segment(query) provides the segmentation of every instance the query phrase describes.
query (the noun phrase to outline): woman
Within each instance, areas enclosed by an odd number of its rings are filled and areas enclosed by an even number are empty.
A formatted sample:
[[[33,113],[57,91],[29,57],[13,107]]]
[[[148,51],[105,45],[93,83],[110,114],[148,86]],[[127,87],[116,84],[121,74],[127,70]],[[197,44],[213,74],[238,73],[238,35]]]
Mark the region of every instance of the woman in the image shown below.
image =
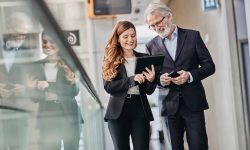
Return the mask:
[[[149,150],[149,140],[150,122],[154,119],[147,99],[146,94],[152,94],[156,87],[155,80],[155,73],[154,66],[151,66],[151,71],[148,67],[140,74],[134,74],[136,57],[142,57],[147,55],[133,51],[137,45],[136,30],[133,24],[127,21],[119,21],[116,25],[109,40],[105,49],[102,71],[104,82],[104,88],[110,95],[109,102],[104,120],[108,122],[108,127],[114,144],[115,150],[129,150],[130,146],[129,137],[131,136],[133,144],[134,150]]]
[[[38,97],[39,99],[38,125],[40,130],[40,149],[44,150],[46,149],[57,150],[61,150],[62,141],[63,139],[64,150],[78,150],[80,134],[80,127],[78,107],[77,103],[74,97],[78,94],[79,91],[76,85],[75,75],[74,73],[60,56],[58,55],[59,49],[47,35],[43,34],[42,38],[43,42],[42,46],[44,54],[48,56],[45,59],[38,62],[38,67],[35,67],[36,71],[33,71],[33,89],[35,89],[36,93],[35,97]]]

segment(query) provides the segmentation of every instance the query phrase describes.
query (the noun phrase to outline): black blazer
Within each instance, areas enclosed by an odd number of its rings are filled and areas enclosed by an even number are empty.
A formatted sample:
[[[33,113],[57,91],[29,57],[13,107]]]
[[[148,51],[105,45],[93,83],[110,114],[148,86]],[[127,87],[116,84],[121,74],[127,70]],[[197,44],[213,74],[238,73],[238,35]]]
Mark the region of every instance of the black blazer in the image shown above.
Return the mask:
[[[109,102],[106,113],[104,118],[105,120],[106,121],[110,119],[118,119],[122,111],[122,110],[125,100],[126,95],[129,88],[135,86],[136,84],[134,80],[134,76],[128,77],[127,76],[126,68],[125,68],[124,64],[121,64],[118,68],[118,73],[116,77],[111,81],[105,81],[104,79],[104,88],[106,92],[110,94]],[[151,122],[153,120],[153,116],[151,110],[146,94],[150,94],[149,95],[153,93],[156,87],[156,83],[155,81],[151,83],[146,80],[143,84],[139,85],[139,89],[141,97],[142,106],[147,119]],[[147,56],[147,54],[139,53],[134,51],[134,53],[136,57],[140,57]]]
[[[193,83],[186,83],[182,85],[178,86],[173,84],[173,83],[166,87],[170,89],[169,94],[160,102],[162,106],[161,111],[161,115],[167,115],[174,114],[178,110],[179,100],[179,95],[181,94],[186,105],[192,111],[201,111],[209,108],[206,98],[204,88],[201,81],[202,80],[211,75],[215,72],[215,65],[208,50],[205,45],[198,31],[183,29],[178,27],[178,31],[177,48],[176,52],[175,61],[173,60],[165,46],[161,37],[157,36],[149,42],[146,45],[147,50],[150,55],[157,55],[161,54],[165,55],[165,59],[163,65],[162,73],[169,73],[174,70],[178,71],[182,70],[189,71],[193,78]],[[158,85],[159,83],[159,75],[158,77]]]
[[[9,72],[8,73],[5,67],[4,59],[2,55],[2,51],[0,49],[0,61],[4,62],[0,64],[0,83],[5,84],[23,84],[25,80],[24,81],[26,73],[23,69],[24,68],[26,64],[19,61],[21,57],[19,52],[18,51],[15,57],[14,61],[11,67]]]
[[[6,71],[4,59],[3,52],[5,48],[4,40],[1,37],[0,39],[0,62],[1,60],[0,67],[0,83],[3,84],[25,84],[25,83],[27,76],[26,67],[31,56],[27,55],[27,51],[22,47],[18,48],[14,57],[14,60],[9,72]]]
[[[77,84],[72,84],[66,79],[64,70],[63,69],[59,67],[58,70],[56,78],[56,82],[49,85],[50,90],[56,93],[58,97],[59,102],[61,102],[57,104],[60,105],[65,115],[68,120],[73,122],[78,121],[81,116],[79,118],[79,111],[77,103],[75,99],[75,96],[79,93],[79,88],[75,85]],[[38,102],[40,103],[39,108],[39,117],[45,116],[47,115],[51,115],[48,109],[48,105],[45,100],[45,93],[44,91],[31,89],[32,96],[30,93],[31,98],[32,97],[33,102]],[[46,79],[45,73],[44,70],[44,63],[46,63],[46,59],[38,61],[32,64],[30,64],[29,70],[30,76],[32,76],[36,79],[41,81],[45,81]]]

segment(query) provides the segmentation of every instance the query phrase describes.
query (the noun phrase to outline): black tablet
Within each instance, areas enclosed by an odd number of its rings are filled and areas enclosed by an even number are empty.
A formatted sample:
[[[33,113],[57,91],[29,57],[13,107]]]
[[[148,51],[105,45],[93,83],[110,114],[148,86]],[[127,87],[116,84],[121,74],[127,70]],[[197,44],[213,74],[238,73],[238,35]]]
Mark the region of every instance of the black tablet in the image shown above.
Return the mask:
[[[159,73],[161,71],[163,62],[165,57],[164,55],[155,55],[153,56],[137,57],[136,60],[135,74],[139,74],[143,72],[141,71],[144,71],[146,67],[151,68],[151,65],[154,65],[155,69],[156,72]]]

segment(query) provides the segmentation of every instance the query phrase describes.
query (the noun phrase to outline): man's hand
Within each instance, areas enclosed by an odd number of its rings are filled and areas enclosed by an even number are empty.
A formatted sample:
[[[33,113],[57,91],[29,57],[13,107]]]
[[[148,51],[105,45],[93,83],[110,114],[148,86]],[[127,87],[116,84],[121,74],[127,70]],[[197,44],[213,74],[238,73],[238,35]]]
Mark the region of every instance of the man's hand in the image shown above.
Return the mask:
[[[172,80],[172,78],[168,76],[168,73],[165,73],[161,75],[160,78],[160,82],[162,86],[166,86],[170,84]]]
[[[181,85],[187,82],[189,78],[189,75],[187,71],[182,70],[177,72],[181,75],[177,77],[172,79],[172,82],[177,85]]]
[[[5,89],[1,87],[0,88],[0,96],[3,98],[8,98],[9,97],[13,94],[11,90]]]

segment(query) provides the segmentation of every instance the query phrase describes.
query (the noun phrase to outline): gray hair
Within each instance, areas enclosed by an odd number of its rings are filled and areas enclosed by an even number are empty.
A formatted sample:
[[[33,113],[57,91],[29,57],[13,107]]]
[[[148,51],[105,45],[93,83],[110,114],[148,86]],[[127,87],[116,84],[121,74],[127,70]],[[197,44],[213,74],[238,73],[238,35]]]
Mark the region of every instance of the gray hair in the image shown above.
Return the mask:
[[[147,17],[152,14],[153,14],[157,11],[158,11],[163,15],[161,16],[165,16],[170,15],[172,19],[172,16],[171,9],[162,2],[151,2],[147,7],[144,13],[144,19],[147,24]]]
[[[27,33],[32,29],[33,25],[33,23],[31,19],[26,13],[22,12],[15,12],[11,14],[8,21],[8,27],[10,31],[11,32],[18,33],[22,33],[26,34]]]

